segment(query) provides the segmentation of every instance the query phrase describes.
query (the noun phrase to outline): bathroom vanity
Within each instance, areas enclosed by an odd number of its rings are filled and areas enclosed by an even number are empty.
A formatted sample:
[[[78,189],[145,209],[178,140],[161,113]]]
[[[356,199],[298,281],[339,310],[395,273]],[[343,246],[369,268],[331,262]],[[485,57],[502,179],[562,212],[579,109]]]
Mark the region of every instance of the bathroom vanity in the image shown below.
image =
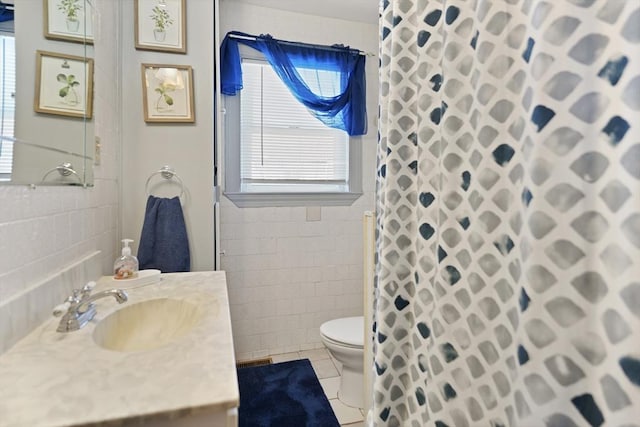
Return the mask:
[[[97,315],[79,331],[65,333],[55,332],[60,319],[52,317],[0,357],[0,427],[101,425],[204,426],[236,427],[239,397],[225,277],[225,272],[186,273],[162,274],[159,282],[137,287],[133,282],[119,286],[127,292],[129,300],[121,305],[109,297],[96,301]],[[103,277],[96,286],[96,292],[120,285],[109,277]]]

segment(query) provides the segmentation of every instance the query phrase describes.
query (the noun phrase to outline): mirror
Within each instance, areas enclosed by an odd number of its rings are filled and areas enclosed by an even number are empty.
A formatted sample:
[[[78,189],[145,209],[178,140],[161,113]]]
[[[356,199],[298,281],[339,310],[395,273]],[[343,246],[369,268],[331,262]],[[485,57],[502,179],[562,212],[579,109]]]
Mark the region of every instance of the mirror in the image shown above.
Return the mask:
[[[93,32],[92,23],[93,11],[92,0],[0,0],[0,7],[0,36],[0,184],[59,185],[93,186],[94,131],[92,110],[93,98]]]

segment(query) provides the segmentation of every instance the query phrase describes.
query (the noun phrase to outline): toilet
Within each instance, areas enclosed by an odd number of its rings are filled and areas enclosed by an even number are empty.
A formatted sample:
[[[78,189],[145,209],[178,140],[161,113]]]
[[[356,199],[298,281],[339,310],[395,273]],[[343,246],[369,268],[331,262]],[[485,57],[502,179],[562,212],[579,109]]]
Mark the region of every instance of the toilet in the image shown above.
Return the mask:
[[[338,397],[340,401],[349,406],[359,408],[364,408],[364,392],[363,388],[364,374],[364,316],[333,319],[322,324],[320,328],[320,333],[323,343],[333,357],[342,364],[342,372]]]

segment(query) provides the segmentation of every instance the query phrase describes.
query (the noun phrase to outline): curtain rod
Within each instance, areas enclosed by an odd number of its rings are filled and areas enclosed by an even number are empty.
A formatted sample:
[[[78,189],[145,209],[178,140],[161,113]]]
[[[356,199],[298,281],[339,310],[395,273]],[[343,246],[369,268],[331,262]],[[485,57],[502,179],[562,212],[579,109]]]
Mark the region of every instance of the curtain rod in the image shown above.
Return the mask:
[[[334,49],[340,49],[339,47],[320,45],[306,43],[285,41],[283,40],[279,40],[274,38],[273,40],[278,42],[287,44],[308,46],[313,47],[327,49],[327,50]],[[237,39],[250,40],[254,41],[257,40],[257,36],[245,36],[233,34],[228,34],[229,37]],[[375,55],[374,53],[362,51],[358,49],[347,48],[351,50],[357,51],[359,55],[374,57]]]

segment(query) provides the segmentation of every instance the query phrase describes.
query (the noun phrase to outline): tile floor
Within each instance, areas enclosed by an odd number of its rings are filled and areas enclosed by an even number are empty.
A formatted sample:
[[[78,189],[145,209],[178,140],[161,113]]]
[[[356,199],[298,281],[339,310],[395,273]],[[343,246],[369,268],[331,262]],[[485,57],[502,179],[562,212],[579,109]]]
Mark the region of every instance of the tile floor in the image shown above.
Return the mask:
[[[274,355],[271,356],[274,364],[275,363],[301,359],[309,359],[338,420],[342,427],[364,427],[364,415],[362,409],[353,408],[345,405],[337,399],[337,392],[339,387],[341,367],[340,363],[331,357],[326,349],[317,349]]]

